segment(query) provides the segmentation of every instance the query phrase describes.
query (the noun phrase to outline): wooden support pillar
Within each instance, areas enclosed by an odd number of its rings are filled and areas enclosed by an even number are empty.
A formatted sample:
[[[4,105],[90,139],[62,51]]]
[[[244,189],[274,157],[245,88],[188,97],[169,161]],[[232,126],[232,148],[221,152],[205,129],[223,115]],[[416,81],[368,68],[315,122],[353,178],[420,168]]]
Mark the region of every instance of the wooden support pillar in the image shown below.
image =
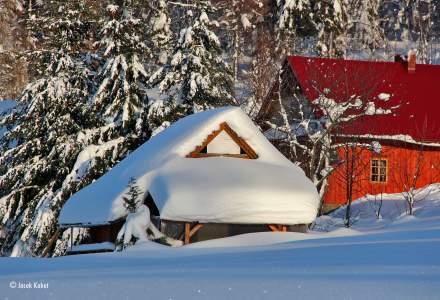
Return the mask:
[[[190,223],[186,222],[185,224],[184,233],[184,244],[189,244],[190,240]]]
[[[276,232],[287,232],[287,226],[285,225],[281,225],[269,224],[268,227],[269,227],[271,231]]]
[[[185,222],[184,233],[184,244],[188,244],[190,243],[190,239],[199,229],[203,227],[203,224],[197,223],[192,229],[191,227],[191,223]]]
[[[276,225],[269,224],[268,227],[269,227],[271,231],[276,232],[278,231],[278,229]]]
[[[73,227],[70,227],[70,241],[71,239],[70,247],[70,251],[72,251],[73,245]]]

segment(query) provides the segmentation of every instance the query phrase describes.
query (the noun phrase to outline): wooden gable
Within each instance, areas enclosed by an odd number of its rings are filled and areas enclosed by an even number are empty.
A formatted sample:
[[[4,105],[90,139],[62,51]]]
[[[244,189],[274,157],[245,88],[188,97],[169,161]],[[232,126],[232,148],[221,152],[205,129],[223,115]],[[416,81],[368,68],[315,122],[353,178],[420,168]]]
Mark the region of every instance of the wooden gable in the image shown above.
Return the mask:
[[[218,129],[214,131],[205,139],[203,143],[195,148],[195,150],[188,154],[187,157],[192,158],[215,157],[217,156],[232,157],[247,159],[256,159],[258,156],[255,151],[251,148],[247,142],[237,135],[235,131],[231,129],[229,125],[225,122],[223,122]]]

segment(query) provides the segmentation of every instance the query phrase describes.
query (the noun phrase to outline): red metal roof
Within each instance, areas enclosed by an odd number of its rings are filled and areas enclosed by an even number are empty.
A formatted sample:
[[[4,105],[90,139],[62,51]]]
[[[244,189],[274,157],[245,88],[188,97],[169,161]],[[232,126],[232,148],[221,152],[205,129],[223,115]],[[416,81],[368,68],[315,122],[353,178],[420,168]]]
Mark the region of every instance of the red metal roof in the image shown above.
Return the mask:
[[[374,101],[382,107],[387,108],[400,105],[391,115],[385,115],[365,116],[348,128],[343,129],[345,134],[384,136],[409,135],[416,141],[431,142],[440,142],[440,65],[429,65],[417,64],[415,74],[409,74],[404,63],[400,62],[380,62],[289,56],[288,62],[301,88],[308,99],[312,101],[317,98],[319,93],[326,92],[327,96],[337,101],[347,101],[353,94],[369,101]],[[377,96],[382,93],[391,95],[386,103]]]

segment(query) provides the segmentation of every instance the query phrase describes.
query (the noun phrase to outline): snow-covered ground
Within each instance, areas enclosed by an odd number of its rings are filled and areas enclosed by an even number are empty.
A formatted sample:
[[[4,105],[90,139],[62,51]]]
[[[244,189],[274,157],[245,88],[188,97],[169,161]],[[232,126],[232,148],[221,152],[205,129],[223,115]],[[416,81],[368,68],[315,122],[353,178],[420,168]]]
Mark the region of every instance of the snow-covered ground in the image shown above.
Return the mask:
[[[27,258],[0,258],[0,299],[210,299],[440,299],[440,185],[433,185],[419,193],[414,216],[406,216],[404,203],[400,195],[385,195],[380,219],[376,219],[375,209],[379,197],[370,196],[353,204],[354,224],[350,229],[342,228],[342,209],[318,220],[316,230],[306,234],[296,233],[256,233],[197,243],[178,248],[171,248],[151,243],[142,244],[121,253],[91,254],[49,259]],[[27,284],[33,288],[18,288]]]

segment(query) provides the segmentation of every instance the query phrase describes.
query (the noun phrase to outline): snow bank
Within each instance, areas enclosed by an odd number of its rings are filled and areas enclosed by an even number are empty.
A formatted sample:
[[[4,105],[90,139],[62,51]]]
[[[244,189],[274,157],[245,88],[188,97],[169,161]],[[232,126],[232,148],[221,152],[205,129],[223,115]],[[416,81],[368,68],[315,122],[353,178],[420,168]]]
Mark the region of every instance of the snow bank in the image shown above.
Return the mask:
[[[74,245],[70,251],[71,252],[82,252],[97,251],[108,250],[112,251],[115,250],[115,246],[113,243],[109,242],[104,242],[100,243],[88,244]]]
[[[438,299],[440,294],[440,188],[433,187],[418,199],[416,212],[413,218],[402,217],[382,229],[369,229],[359,222],[355,224],[359,231],[335,227],[331,232],[289,233],[256,233],[197,243],[178,248],[174,248],[150,242],[140,244],[121,252],[67,256],[52,259],[0,257],[0,289],[2,297],[10,299],[138,299],[142,298],[155,299],[304,299],[330,300],[351,299],[361,300],[378,299],[412,300],[417,299]],[[39,282],[48,283],[48,288],[38,289],[11,288],[11,283]],[[398,200],[399,194],[388,197],[390,204]],[[386,210],[392,214],[393,209],[390,205]],[[361,205],[354,201],[353,206]]]
[[[180,120],[145,143],[98,180],[72,196],[64,206],[60,214],[59,223],[63,225],[70,224],[104,224],[127,215],[122,199],[127,190],[127,185],[131,177],[135,178],[144,196],[150,192],[160,212],[161,218],[180,221],[222,222],[231,223],[274,223],[287,224],[310,223],[315,219],[318,203],[318,197],[315,187],[304,175],[303,171],[288,160],[271,144],[239,108],[227,107],[198,113]],[[250,160],[222,157],[195,159],[185,157],[206,139],[208,135],[218,128],[222,122],[227,122],[232,129],[253,148],[258,155],[258,159]]]
[[[415,199],[413,212],[413,216],[408,216],[408,206],[403,193],[387,194],[367,195],[353,202],[351,208],[352,228],[356,230],[366,231],[406,223],[411,223],[416,219],[422,217],[440,216],[440,183],[435,183],[415,190]],[[317,218],[313,229],[323,231],[333,231],[344,226],[344,222],[346,206],[342,206],[328,215]]]

